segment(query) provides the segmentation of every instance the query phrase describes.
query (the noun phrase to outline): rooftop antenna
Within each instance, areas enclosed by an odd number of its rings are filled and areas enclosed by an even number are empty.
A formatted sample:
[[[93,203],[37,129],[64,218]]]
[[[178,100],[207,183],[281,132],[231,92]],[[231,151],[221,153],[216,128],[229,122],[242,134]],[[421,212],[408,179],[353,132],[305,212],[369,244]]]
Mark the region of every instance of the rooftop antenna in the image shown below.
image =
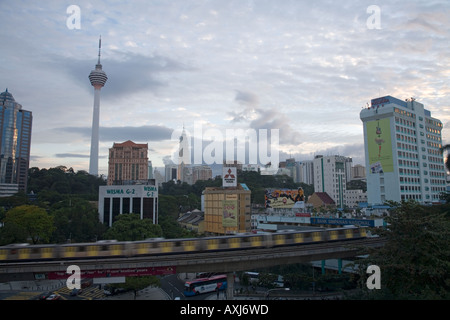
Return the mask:
[[[99,48],[98,59],[98,63],[100,66],[100,62],[101,48],[101,36],[100,34],[99,41]]]

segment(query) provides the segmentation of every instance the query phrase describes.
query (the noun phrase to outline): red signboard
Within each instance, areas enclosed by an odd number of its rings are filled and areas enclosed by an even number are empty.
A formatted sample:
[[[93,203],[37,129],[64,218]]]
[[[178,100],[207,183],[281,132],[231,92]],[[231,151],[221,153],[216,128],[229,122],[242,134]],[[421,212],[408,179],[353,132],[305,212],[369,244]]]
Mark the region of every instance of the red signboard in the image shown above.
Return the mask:
[[[298,212],[300,213],[295,213],[295,216],[298,217],[311,217],[311,214],[309,213],[302,213]]]
[[[144,276],[153,275],[167,275],[176,273],[176,267],[151,267],[145,268],[133,268],[115,269],[93,270],[85,270],[84,272],[81,267],[81,278],[94,278],[117,277]],[[57,272],[51,272],[47,273],[47,279],[52,280],[57,280],[66,279],[71,275],[62,271]]]

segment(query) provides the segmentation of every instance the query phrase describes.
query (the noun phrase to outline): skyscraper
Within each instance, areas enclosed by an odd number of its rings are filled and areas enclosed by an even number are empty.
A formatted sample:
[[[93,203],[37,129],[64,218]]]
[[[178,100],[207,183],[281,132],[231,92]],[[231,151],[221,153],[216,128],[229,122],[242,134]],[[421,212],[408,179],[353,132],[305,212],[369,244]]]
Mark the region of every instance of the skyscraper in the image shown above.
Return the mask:
[[[102,70],[102,66],[100,62],[101,42],[101,37],[99,40],[99,45],[98,62],[95,67],[95,70],[92,70],[89,76],[90,83],[94,88],[94,98],[93,117],[92,128],[91,143],[90,156],[89,173],[93,175],[98,175],[98,167],[99,145],[99,122],[100,100],[100,90],[105,84],[108,78],[107,79],[106,73]]]
[[[10,195],[20,191],[26,192],[30,153],[32,121],[32,112],[23,110],[21,105],[17,103],[11,93],[7,90],[0,94],[0,187],[0,195]]]
[[[114,143],[112,148],[109,149],[108,181],[107,182],[108,185],[114,185],[129,184],[133,181],[139,181],[142,183],[148,180],[148,144],[137,144],[129,140],[122,143]]]
[[[337,155],[327,156],[317,155],[313,161],[314,183],[314,188],[315,192],[326,192],[335,202],[338,208],[342,208],[345,204],[346,182],[347,182],[346,175],[346,168],[349,162],[349,158]]]
[[[443,157],[439,150],[442,145],[441,131],[443,127],[441,121],[431,116],[431,112],[425,109],[423,105],[412,98],[405,101],[389,96],[371,99],[371,106],[360,111],[360,115],[364,129],[365,154],[368,200],[369,205],[382,204],[387,200],[399,201],[412,199],[425,204],[429,204],[439,201],[439,194],[445,190],[445,171]]]

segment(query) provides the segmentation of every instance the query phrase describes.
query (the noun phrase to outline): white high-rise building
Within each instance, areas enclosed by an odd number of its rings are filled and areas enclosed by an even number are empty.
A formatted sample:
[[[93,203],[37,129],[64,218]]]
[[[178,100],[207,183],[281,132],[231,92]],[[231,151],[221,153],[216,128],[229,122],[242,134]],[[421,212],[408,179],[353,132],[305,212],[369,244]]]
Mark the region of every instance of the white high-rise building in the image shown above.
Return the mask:
[[[95,70],[92,70],[89,76],[90,83],[94,88],[94,95],[93,118],[92,127],[91,144],[90,155],[89,174],[98,175],[98,169],[99,147],[99,122],[100,100],[100,93],[101,89],[105,84],[108,78],[107,79],[106,73],[102,70],[102,66],[100,62],[101,38],[99,40],[99,45],[98,62],[95,67]]]
[[[425,109],[423,105],[412,98],[405,101],[400,100],[391,96],[387,96],[371,100],[371,106],[360,111],[360,117],[363,122],[364,134],[368,201],[369,205],[383,204],[387,200],[399,201],[412,199],[424,204],[428,204],[439,201],[439,194],[445,190],[445,172],[443,156],[440,151],[442,144],[441,132],[443,127],[441,121],[432,117],[430,111]]]
[[[295,182],[302,182],[311,185],[315,184],[314,183],[314,169],[313,160],[306,160],[304,161],[300,161],[298,164],[298,177],[298,181]]]
[[[346,183],[347,181],[346,176],[347,170],[346,168],[347,164],[351,164],[347,157],[337,155],[327,156],[317,155],[313,161],[314,187],[315,192],[325,192],[335,201],[337,208],[343,208],[345,201]]]

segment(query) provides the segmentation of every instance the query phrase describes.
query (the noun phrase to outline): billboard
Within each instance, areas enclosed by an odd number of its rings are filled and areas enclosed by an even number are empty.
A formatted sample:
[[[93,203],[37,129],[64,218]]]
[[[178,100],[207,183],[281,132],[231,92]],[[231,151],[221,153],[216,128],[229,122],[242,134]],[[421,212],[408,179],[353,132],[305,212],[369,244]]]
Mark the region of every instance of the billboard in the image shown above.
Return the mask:
[[[223,210],[222,223],[223,227],[237,227],[238,223],[238,204],[237,195],[227,195],[227,196],[226,200],[223,200]],[[236,196],[236,199],[232,199],[233,196]]]
[[[376,120],[367,122],[366,126],[367,134],[367,142],[369,162],[370,173],[393,172],[393,161],[391,137],[390,122],[390,118],[383,118],[385,119]]]
[[[223,167],[223,176],[222,174],[223,180],[223,187],[236,187],[237,185],[237,168],[235,167]]]
[[[156,266],[156,267],[131,268],[113,269],[89,270],[81,270],[81,279],[87,278],[120,277],[138,276],[157,275],[167,275],[176,273],[176,266],[164,266],[160,267]],[[63,280],[67,279],[70,275],[64,271],[57,271],[53,272],[47,272],[47,279],[52,280]]]
[[[296,202],[304,202],[305,198],[303,188],[299,187],[301,188],[295,189],[265,189],[265,208],[293,208]]]

